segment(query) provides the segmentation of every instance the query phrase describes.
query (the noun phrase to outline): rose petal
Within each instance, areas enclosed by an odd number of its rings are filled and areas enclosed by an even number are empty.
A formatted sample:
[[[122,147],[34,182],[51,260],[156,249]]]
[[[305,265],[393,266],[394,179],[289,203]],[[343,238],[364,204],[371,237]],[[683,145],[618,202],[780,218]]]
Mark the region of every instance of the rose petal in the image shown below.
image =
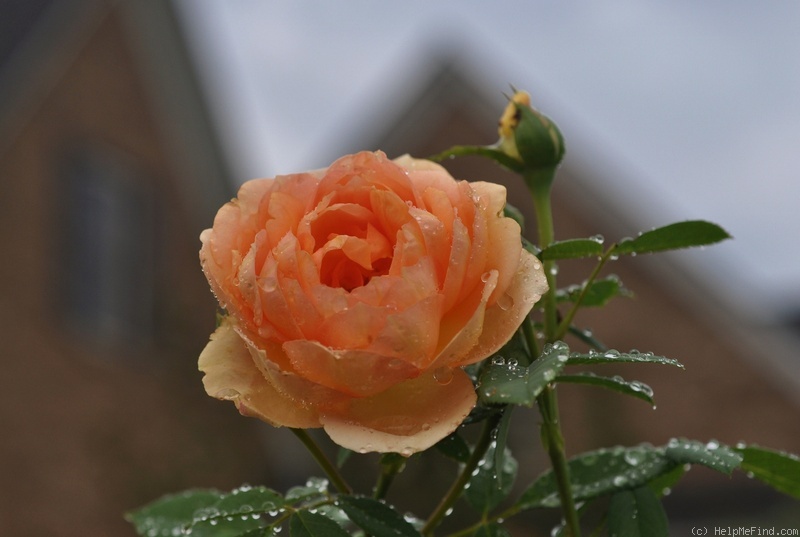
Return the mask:
[[[442,293],[444,297],[444,303],[443,308],[445,312],[449,312],[458,302],[463,288],[468,267],[467,267],[471,246],[468,231],[459,219],[455,219],[452,228],[452,242],[451,242],[447,273],[442,286]]]
[[[313,341],[299,340],[285,343],[283,349],[289,357],[297,374],[315,383],[325,386],[352,397],[362,397],[376,394],[400,382],[418,375],[420,370],[402,360],[361,350],[334,350]]]
[[[492,255],[486,259],[486,269],[497,269],[499,274],[498,286],[494,296],[489,301],[493,303],[501,293],[505,292],[515,274],[515,268],[519,263],[520,242],[521,230],[517,222],[510,218],[502,217],[497,219],[497,215],[502,215],[506,202],[506,190],[503,186],[491,183],[481,182],[473,182],[471,186],[484,204],[487,217],[487,233]]]
[[[485,313],[488,300],[495,288],[498,277],[496,271],[489,271],[481,278],[482,286],[476,287],[466,300],[461,303],[442,318],[440,338],[440,343],[443,347],[430,367],[435,368],[445,366],[451,367],[464,359],[477,344],[484,328]]]
[[[341,446],[359,452],[396,452],[406,456],[427,449],[454,431],[474,407],[476,400],[475,390],[469,377],[462,370],[456,369],[446,383],[438,382],[432,373],[398,384],[378,395],[362,399],[353,399],[342,413],[324,413],[319,419],[332,440]]]
[[[526,250],[522,250],[519,256],[519,269],[513,273],[513,279],[506,290],[493,305],[486,309],[483,320],[483,328],[477,343],[457,364],[462,366],[477,362],[493,354],[509,341],[533,306],[549,288],[541,264],[538,259]]]
[[[284,426],[296,428],[309,428],[321,426],[316,412],[300,406],[276,390],[265,378],[254,362],[244,340],[235,332],[231,321],[226,318],[213,334],[200,356],[198,366],[200,371],[204,372],[203,382],[206,392],[211,396],[219,399],[233,401],[240,413],[246,416],[255,417],[276,426]]]

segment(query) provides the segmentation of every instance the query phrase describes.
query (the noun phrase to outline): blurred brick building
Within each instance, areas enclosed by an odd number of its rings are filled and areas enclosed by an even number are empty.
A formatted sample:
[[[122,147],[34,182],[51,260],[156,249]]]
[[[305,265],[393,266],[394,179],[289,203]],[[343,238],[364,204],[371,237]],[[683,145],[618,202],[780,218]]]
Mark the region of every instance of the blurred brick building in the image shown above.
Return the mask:
[[[213,329],[215,305],[197,261],[198,233],[212,221],[216,208],[233,195],[225,168],[169,2],[27,1],[5,2],[0,19],[0,226],[5,260],[0,268],[0,360],[4,387],[0,402],[0,534],[10,536],[134,535],[121,513],[166,492],[191,486],[235,486],[264,470],[254,423],[239,418],[204,395],[195,359]]]

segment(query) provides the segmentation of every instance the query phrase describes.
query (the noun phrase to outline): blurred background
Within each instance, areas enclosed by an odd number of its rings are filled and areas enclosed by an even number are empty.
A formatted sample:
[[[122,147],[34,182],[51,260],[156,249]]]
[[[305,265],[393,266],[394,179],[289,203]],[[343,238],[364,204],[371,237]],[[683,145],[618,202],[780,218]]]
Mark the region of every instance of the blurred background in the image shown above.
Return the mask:
[[[244,180],[325,166],[344,153],[365,149],[424,157],[456,144],[491,144],[497,139],[496,124],[512,86],[531,92],[535,105],[558,122],[567,140],[567,156],[555,188],[557,239],[603,234],[610,241],[677,220],[704,218],[722,224],[736,239],[707,250],[621,260],[610,268],[636,296],[577,319],[613,348],[650,350],[682,361],[688,370],[619,370],[653,386],[659,409],[591,390],[560,389],[569,452],[606,445],[666,442],[671,436],[751,442],[800,453],[800,258],[793,244],[800,226],[800,33],[800,3],[679,2],[644,4],[623,0],[568,6],[553,2],[410,1],[391,4],[356,0],[343,5],[310,2],[229,0],[1,0],[0,5],[0,224],[4,262],[0,264],[0,379],[0,534],[18,536],[134,535],[121,513],[169,492],[194,487],[232,488],[246,481],[283,490],[316,471],[288,433],[238,416],[233,407],[205,396],[195,362],[214,326],[215,303],[197,263],[198,235]],[[800,527],[797,507],[742,476],[731,479],[696,468],[666,501],[676,536],[695,524]],[[497,181],[508,186],[510,201],[530,215],[531,205],[519,180],[487,162],[464,158],[447,164],[457,178]],[[522,487],[543,469],[534,414],[515,415]],[[401,505],[422,476],[453,471],[443,463],[426,461],[402,475],[393,501]],[[588,267],[564,262],[559,277],[562,284],[581,282]],[[513,534],[536,535],[538,525],[527,521]]]

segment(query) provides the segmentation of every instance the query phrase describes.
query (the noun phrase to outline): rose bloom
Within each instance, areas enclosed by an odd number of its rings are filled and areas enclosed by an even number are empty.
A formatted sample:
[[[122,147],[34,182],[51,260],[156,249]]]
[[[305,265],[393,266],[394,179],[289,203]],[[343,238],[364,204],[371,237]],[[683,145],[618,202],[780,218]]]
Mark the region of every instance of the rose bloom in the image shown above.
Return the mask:
[[[547,287],[540,262],[521,247],[520,228],[514,220],[503,216],[506,188],[493,183],[457,181],[439,164],[406,156],[390,161],[382,152],[364,152],[340,158],[325,170],[249,181],[242,186],[237,197],[219,210],[212,227],[201,234],[200,262],[214,292],[227,314],[198,359],[207,394],[234,402],[243,415],[256,417],[276,426],[299,428],[323,427],[336,444],[357,451],[397,452],[407,455],[426,449],[455,430],[472,409],[477,399],[471,379],[461,368],[490,356],[506,343]]]

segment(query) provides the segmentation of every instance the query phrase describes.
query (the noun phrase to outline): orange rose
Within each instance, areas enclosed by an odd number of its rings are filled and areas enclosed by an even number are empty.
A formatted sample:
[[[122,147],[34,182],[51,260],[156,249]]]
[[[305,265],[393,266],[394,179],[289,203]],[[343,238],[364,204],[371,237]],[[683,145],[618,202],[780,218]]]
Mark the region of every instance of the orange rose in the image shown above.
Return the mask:
[[[200,356],[199,366],[208,395],[234,402],[243,415],[256,417],[276,426],[299,428],[323,427],[336,444],[358,451],[400,452],[406,455],[426,449],[455,430],[475,405],[476,395],[471,380],[461,367],[485,359],[507,342],[547,286],[539,261],[521,247],[519,224],[503,216],[506,189],[493,183],[456,181],[439,164],[404,156],[391,162],[383,153],[364,152],[341,158],[325,170],[246,182],[235,199],[220,209],[211,228],[201,234],[200,260],[212,289],[228,314]]]

